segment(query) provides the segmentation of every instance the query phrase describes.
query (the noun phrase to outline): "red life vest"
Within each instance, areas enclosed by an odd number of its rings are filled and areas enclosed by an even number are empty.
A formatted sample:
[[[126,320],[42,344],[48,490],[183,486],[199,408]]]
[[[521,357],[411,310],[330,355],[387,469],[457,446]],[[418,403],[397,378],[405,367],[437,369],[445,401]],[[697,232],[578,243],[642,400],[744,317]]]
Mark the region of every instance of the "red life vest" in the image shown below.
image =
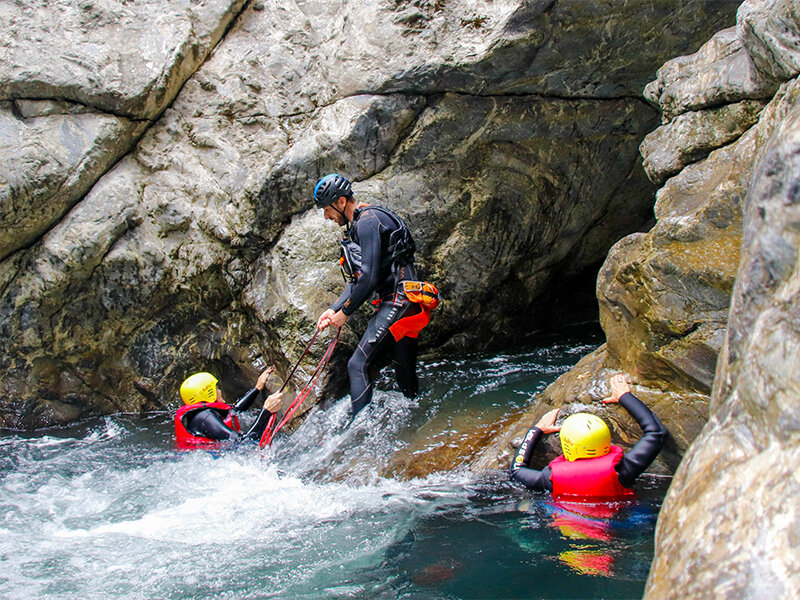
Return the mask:
[[[186,424],[193,413],[200,410],[209,409],[216,411],[223,420],[224,424],[239,433],[240,429],[238,417],[231,415],[231,406],[227,404],[218,402],[207,403],[201,402],[180,407],[176,413],[174,421],[175,425],[176,444],[180,450],[190,450],[202,448],[212,448],[218,445],[220,440],[195,435],[186,428]]]
[[[632,495],[634,491],[625,487],[620,483],[615,467],[624,454],[620,447],[612,445],[606,456],[580,459],[570,462],[563,455],[548,463],[552,473],[551,478],[553,486],[553,495],[558,498],[573,497],[600,499],[617,499]]]

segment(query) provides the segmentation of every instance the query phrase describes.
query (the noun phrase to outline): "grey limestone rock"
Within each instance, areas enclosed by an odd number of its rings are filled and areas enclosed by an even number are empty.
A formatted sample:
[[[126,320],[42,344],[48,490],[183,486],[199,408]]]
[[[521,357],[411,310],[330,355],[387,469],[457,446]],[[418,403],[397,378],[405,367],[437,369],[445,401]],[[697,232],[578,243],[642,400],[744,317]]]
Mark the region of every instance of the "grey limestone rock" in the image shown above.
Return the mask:
[[[97,113],[79,105],[52,101],[20,101],[0,103],[0,208],[0,216],[4,225],[0,234],[0,259],[32,243],[67,211],[95,182],[99,174],[103,173],[129,150],[132,143],[146,128],[146,124],[110,114]]]
[[[652,187],[641,170],[637,150],[643,134],[654,127],[655,112],[636,95],[666,57],[687,52],[732,20],[732,5],[711,0],[645,0],[616,4],[590,4],[581,0],[468,2],[316,1],[269,0],[252,3],[63,3],[63,25],[50,27],[58,44],[73,40],[83,67],[62,56],[42,30],[22,31],[40,8],[26,2],[7,7],[17,34],[0,58],[8,68],[0,86],[4,98],[59,98],[135,124],[112,146],[101,137],[85,138],[83,153],[102,166],[83,178],[69,162],[57,177],[80,180],[50,221],[40,220],[0,265],[0,333],[11,342],[0,353],[3,425],[25,427],[67,421],[77,416],[171,405],[182,377],[203,367],[221,374],[228,395],[249,385],[262,364],[276,363],[282,370],[298,357],[298,346],[338,287],[335,259],[324,273],[323,257],[335,258],[335,233],[306,213],[314,208],[309,193],[317,177],[335,170],[352,177],[359,198],[396,208],[407,218],[418,240],[422,273],[439,283],[447,300],[425,337],[430,346],[455,349],[508,341],[524,332],[537,297],[561,277],[595,266],[615,240],[648,220]],[[28,69],[23,60],[36,45],[46,47],[44,66]],[[109,40],[126,22],[131,36]],[[14,177],[36,180],[27,166]],[[302,242],[315,245],[303,253],[291,247]],[[690,23],[697,38],[684,35]],[[348,335],[360,329],[357,316]]]
[[[768,79],[756,68],[736,28],[720,31],[695,54],[676,58],[665,64],[658,72],[657,78],[645,87],[644,96],[661,110],[663,122],[667,123],[680,114],[748,99],[769,99],[778,88],[778,83]]]
[[[682,113],[669,122],[648,135],[641,144],[640,150],[644,160],[643,166],[653,183],[662,184],[670,177],[678,173],[686,166],[708,155],[710,151],[729,143],[736,139],[756,122],[764,103],[756,100],[746,100],[732,104],[727,104],[717,108]]]
[[[243,5],[243,0],[177,4],[155,0],[135,3],[104,0],[38,2],[21,0],[0,5],[0,22],[4,23],[4,39],[0,48],[0,171],[0,215],[5,226],[0,234],[0,259],[33,244],[88,192],[92,185],[133,147],[146,128],[170,104],[188,77],[198,68]]]
[[[657,79],[646,86],[645,97],[659,107],[666,123],[684,112],[734,103],[746,99],[770,99],[781,83],[796,76],[800,70],[798,59],[800,52],[800,6],[796,0],[745,0],[737,11],[737,26],[717,32],[696,54],[676,58],[668,62],[659,70]]]
[[[67,0],[16,0],[0,5],[0,20],[4,25],[4,40],[0,49],[0,99],[61,99],[133,119],[151,119],[161,113],[172,100],[183,83],[197,68],[244,4],[244,0],[212,0],[205,2],[174,3],[161,0],[139,0],[132,2],[113,0],[86,0],[79,2]]]
[[[776,114],[782,117],[758,157],[752,184],[747,195],[741,261],[733,296],[727,333],[720,356],[712,398],[710,419],[679,468],[659,518],[655,561],[648,580],[646,598],[710,597],[719,598],[759,598],[769,595],[793,597],[800,593],[800,557],[797,534],[800,527],[798,463],[800,452],[797,442],[800,420],[797,403],[800,336],[798,329],[798,229],[797,190],[800,183],[800,105],[797,79],[782,88]],[[668,557],[682,556],[680,568]]]

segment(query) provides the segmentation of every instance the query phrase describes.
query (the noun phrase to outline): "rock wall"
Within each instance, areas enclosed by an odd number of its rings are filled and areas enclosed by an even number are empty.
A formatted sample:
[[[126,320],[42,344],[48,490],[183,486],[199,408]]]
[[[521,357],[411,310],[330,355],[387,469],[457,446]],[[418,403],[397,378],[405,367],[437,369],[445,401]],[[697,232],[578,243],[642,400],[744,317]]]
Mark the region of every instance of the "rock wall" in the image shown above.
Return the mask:
[[[727,334],[720,356],[712,399],[710,420],[682,463],[664,505],[657,529],[657,555],[648,584],[648,598],[676,598],[675,587],[681,587],[681,597],[705,595],[718,598],[759,598],[765,595],[797,596],[800,591],[800,559],[796,536],[800,523],[800,512],[797,500],[800,484],[796,465],[800,455],[798,440],[798,352],[800,337],[797,327],[798,250],[796,192],[800,175],[800,87],[796,79],[784,85],[762,121],[772,120],[772,133],[758,157],[746,204],[741,264],[733,295]],[[678,570],[666,557],[680,552],[683,566]]]
[[[800,477],[796,466],[800,457],[800,432],[798,349],[800,345],[798,290],[799,215],[797,191],[800,187],[800,91],[800,2],[746,2],[740,10],[737,31],[761,79],[772,83],[788,77],[762,114],[754,133],[756,143],[744,208],[741,260],[733,293],[726,335],[719,356],[710,409],[710,419],[679,468],[664,505],[657,528],[656,557],[648,580],[646,598],[708,597],[729,598],[797,597],[800,593],[800,558],[797,535],[800,530]],[[681,556],[680,568],[668,557]]]
[[[169,406],[183,376],[202,367],[219,374],[229,395],[241,390],[267,362],[284,369],[298,356],[315,318],[340,286],[334,264],[337,233],[311,208],[310,191],[318,176],[336,170],[353,177],[358,198],[387,204],[406,216],[418,241],[423,272],[438,283],[447,301],[426,338],[433,347],[455,349],[507,343],[536,327],[536,298],[566,278],[598,264],[612,243],[649,220],[652,186],[642,172],[636,146],[655,125],[656,112],[640,99],[640,90],[665,58],[691,50],[732,20],[733,6],[711,0],[639,0],[622,3],[587,3],[582,0],[455,2],[233,0],[181,5],[155,0],[136,4],[101,0],[88,3],[51,3],[52,13],[33,2],[6,3],[0,10],[12,33],[0,54],[0,129],[3,133],[0,210],[9,223],[0,240],[0,363],[0,426],[31,427],[72,420],[83,415]],[[344,342],[352,344],[357,318]]]
[[[608,392],[606,383],[611,373],[621,370],[630,375],[636,393],[655,410],[673,434],[654,469],[669,472],[676,468],[682,456],[708,420],[709,405],[719,354],[726,336],[731,296],[739,267],[744,212],[757,165],[771,135],[786,114],[786,92],[780,86],[797,71],[796,6],[782,0],[754,0],[743,3],[738,11],[736,26],[718,32],[694,54],[669,60],[658,72],[656,80],[647,85],[643,93],[661,112],[663,124],[645,138],[640,147],[647,176],[662,186],[656,194],[654,227],[649,232],[631,234],[613,246],[597,278],[597,293],[601,322],[608,342],[545,391],[534,409],[520,419],[497,450],[508,455],[510,442],[520,436],[537,414],[549,407],[579,402],[617,424],[620,441],[637,438],[638,428],[630,419],[596,403]]]
[[[491,452],[509,454],[509,442],[550,406],[574,403],[564,412],[590,408],[608,418],[623,443],[639,436],[635,426],[612,409],[598,407],[596,401],[608,393],[605,383],[611,373],[620,369],[632,375],[635,390],[667,424],[673,437],[654,470],[671,470],[682,460],[661,512],[656,534],[656,554],[645,598],[732,598],[795,597],[800,593],[800,555],[797,551],[798,511],[798,364],[798,226],[797,203],[800,139],[800,2],[785,0],[747,0],[738,10],[736,27],[717,32],[697,53],[668,61],[644,93],[660,109],[663,123],[640,145],[646,171],[653,181],[663,185],[656,195],[656,225],[648,232],[629,235],[612,248],[598,276],[597,293],[607,343],[550,386]]]

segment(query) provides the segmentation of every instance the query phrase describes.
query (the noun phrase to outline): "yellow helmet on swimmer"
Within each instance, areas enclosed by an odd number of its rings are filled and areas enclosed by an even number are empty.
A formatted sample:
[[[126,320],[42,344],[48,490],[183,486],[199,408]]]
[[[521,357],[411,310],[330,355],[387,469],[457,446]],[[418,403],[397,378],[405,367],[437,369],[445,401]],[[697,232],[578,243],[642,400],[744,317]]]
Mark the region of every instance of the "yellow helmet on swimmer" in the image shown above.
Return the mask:
[[[599,457],[607,454],[610,449],[610,431],[604,420],[595,415],[587,413],[577,413],[568,417],[563,423],[560,430],[560,437],[563,454],[568,461],[574,461],[578,459]]]
[[[201,372],[193,375],[186,379],[182,384],[180,388],[180,395],[186,405],[202,402],[215,402],[217,398],[217,389],[216,385],[218,381],[214,376],[206,372]]]

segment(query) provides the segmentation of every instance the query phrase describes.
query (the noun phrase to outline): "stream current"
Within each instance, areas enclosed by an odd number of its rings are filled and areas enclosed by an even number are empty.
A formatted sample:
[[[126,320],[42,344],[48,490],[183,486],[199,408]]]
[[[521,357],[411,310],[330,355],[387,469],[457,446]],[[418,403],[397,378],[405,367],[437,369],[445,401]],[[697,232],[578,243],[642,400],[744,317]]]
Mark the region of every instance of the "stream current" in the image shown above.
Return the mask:
[[[293,434],[279,435],[270,449],[240,448],[219,453],[175,451],[170,413],[136,416],[117,415],[32,434],[7,433],[0,437],[0,597],[7,599],[297,599],[640,598],[652,557],[655,520],[670,479],[645,475],[637,484],[637,499],[627,504],[576,509],[509,483],[505,472],[472,473],[470,443],[497,422],[528,405],[529,399],[602,341],[595,332],[573,331],[514,354],[479,354],[456,360],[420,362],[421,397],[412,401],[391,390],[389,375],[383,372],[372,404],[346,428],[346,397],[324,410],[315,409]],[[428,467],[421,476],[414,466],[434,460],[445,468]]]

